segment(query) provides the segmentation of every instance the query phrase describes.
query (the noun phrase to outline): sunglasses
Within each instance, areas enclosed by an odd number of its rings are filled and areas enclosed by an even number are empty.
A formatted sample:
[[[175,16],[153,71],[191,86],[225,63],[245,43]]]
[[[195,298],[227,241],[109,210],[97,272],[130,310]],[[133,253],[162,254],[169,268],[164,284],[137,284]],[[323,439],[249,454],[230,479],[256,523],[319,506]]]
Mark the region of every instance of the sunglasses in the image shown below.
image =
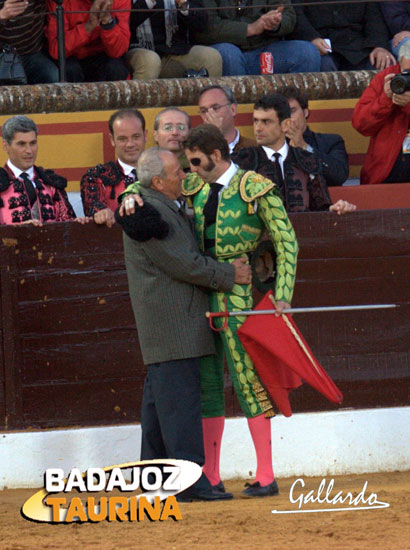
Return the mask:
[[[194,166],[200,166],[201,162],[201,159],[197,157],[192,157],[194,158],[191,158],[189,162]]]

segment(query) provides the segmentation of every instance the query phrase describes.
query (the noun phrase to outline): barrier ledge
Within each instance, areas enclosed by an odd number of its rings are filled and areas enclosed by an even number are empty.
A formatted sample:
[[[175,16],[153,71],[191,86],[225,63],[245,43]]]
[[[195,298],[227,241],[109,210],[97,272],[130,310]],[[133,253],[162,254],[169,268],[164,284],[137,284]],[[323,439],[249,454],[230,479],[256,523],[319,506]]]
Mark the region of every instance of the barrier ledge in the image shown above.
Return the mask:
[[[279,92],[291,86],[305,90],[311,99],[339,99],[358,98],[377,71],[341,71],[328,73],[307,73],[281,74],[270,76],[247,76],[211,78],[158,79],[145,81],[137,80],[111,82],[46,84],[27,86],[0,86],[0,114],[11,114],[57,112],[73,112],[117,109],[128,107],[160,107],[197,104],[199,91],[204,87],[211,84],[222,84],[231,88],[239,104],[253,102],[264,93]]]

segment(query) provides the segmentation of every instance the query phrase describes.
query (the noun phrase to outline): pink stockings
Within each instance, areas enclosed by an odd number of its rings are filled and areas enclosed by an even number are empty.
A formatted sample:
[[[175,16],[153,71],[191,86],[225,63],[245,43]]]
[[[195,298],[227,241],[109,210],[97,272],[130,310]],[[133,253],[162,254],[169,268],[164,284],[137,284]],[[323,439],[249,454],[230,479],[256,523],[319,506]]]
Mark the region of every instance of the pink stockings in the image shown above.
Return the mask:
[[[271,430],[270,419],[265,418],[263,414],[249,419],[247,419],[249,428],[251,434],[255,449],[257,461],[257,467],[255,481],[259,482],[261,486],[269,485],[274,479],[272,464],[271,439]],[[225,420],[223,416],[208,418],[202,418],[204,439],[205,457],[205,464],[203,470],[212,485],[217,485],[220,481],[220,457],[221,443]]]

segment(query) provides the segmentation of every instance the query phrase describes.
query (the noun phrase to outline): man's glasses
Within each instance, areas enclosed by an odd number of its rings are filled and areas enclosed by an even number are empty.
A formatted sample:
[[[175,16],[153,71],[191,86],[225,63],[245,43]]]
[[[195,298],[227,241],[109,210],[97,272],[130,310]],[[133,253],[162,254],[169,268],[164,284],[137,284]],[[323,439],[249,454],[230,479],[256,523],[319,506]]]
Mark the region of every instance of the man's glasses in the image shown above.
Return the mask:
[[[206,115],[210,110],[216,112],[216,113],[220,111],[223,107],[230,105],[232,103],[228,103],[222,105],[216,104],[208,108],[203,107],[199,109],[200,114],[202,115]]]
[[[165,124],[162,126],[162,130],[166,132],[170,132],[174,131],[174,129],[182,132],[186,130],[187,129],[187,125],[185,124],[175,124],[167,123],[169,124]]]
[[[189,161],[192,165],[198,167],[196,166],[200,166],[201,162],[201,158],[195,157],[194,157],[189,160]]]

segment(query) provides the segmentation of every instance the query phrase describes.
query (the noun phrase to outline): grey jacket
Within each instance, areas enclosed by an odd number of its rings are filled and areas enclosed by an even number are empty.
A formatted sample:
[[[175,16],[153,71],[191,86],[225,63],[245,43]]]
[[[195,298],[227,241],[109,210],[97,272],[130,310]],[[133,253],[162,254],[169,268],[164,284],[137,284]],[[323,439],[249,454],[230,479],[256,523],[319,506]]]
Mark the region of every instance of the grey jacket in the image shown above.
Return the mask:
[[[218,262],[201,254],[193,234],[190,221],[180,213],[175,202],[160,193],[150,189],[142,189],[143,198],[157,209],[170,228],[168,236],[162,240],[152,238],[145,242],[137,242],[124,234],[124,249],[130,294],[144,363],[149,364],[179,359],[204,356],[214,352],[213,337],[204,313],[208,308],[208,295],[203,286],[215,290],[230,291],[234,284],[235,271],[232,265]]]

